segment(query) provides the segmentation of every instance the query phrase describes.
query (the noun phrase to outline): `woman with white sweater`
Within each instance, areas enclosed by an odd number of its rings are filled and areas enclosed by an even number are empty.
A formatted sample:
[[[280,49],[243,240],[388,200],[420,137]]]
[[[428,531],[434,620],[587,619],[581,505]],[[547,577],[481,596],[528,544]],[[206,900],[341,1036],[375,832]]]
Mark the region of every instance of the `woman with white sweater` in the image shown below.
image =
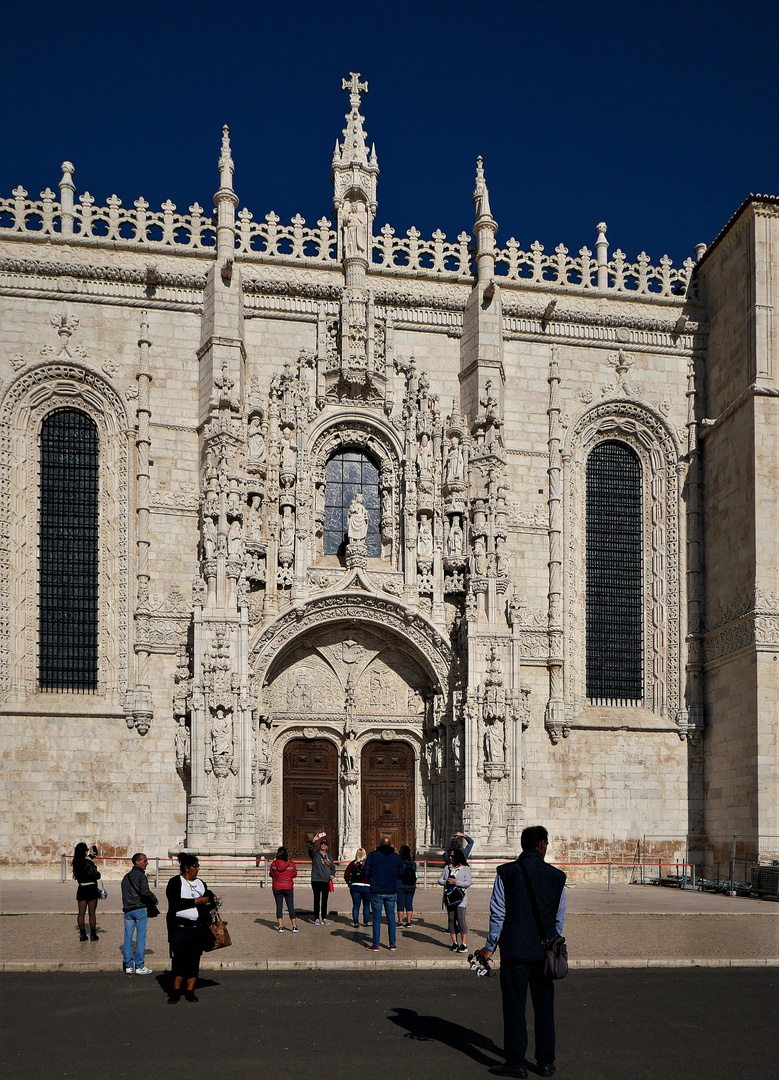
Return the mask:
[[[448,915],[448,928],[452,939],[451,951],[463,953],[467,951],[467,942],[468,928],[466,919],[467,891],[472,882],[471,871],[464,853],[461,849],[455,848],[450,853],[449,864],[444,868],[438,883],[444,887],[444,902]],[[458,945],[458,934],[461,940]]]

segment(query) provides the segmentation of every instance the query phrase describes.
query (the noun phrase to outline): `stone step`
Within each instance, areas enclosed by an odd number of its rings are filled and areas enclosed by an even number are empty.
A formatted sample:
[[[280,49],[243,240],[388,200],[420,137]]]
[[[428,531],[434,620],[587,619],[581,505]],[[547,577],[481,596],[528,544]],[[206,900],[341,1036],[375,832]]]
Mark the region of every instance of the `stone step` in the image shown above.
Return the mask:
[[[261,888],[267,885],[270,890],[271,884],[269,873],[266,879],[266,864],[253,858],[230,860],[212,860],[207,857],[200,857],[200,875],[210,888],[243,885]],[[495,876],[495,868],[500,862],[482,863],[475,861],[471,866],[472,884],[483,886],[491,885]],[[436,887],[443,865],[440,860],[427,862],[426,884],[428,888]],[[163,890],[169,878],[178,872],[178,863],[161,861],[159,871],[159,887]],[[310,884],[310,862],[295,859],[298,870],[296,885]],[[418,887],[423,887],[425,880],[425,861],[418,861]],[[338,862],[336,880],[341,882],[348,862]],[[146,874],[154,887],[155,869],[151,863]]]

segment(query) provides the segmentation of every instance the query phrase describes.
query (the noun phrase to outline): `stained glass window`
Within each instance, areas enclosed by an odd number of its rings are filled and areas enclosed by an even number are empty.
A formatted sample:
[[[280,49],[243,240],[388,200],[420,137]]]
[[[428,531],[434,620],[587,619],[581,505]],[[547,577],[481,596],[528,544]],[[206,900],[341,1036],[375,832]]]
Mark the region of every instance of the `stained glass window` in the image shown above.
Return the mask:
[[[348,509],[355,496],[361,493],[368,513],[368,529],[366,539],[368,557],[381,557],[381,542],[379,528],[380,505],[379,496],[379,474],[377,466],[369,456],[355,448],[335,453],[326,466],[326,481],[324,536],[324,555],[344,555],[346,550]]]
[[[586,487],[586,696],[597,704],[635,704],[643,700],[643,558],[642,545],[643,525],[641,465],[636,453],[621,442],[605,442],[597,446],[588,457]]]
[[[92,420],[78,409],[60,409],[48,415],[43,422],[40,441],[39,662],[39,686],[41,690],[87,692],[96,690],[98,667],[98,432]]]

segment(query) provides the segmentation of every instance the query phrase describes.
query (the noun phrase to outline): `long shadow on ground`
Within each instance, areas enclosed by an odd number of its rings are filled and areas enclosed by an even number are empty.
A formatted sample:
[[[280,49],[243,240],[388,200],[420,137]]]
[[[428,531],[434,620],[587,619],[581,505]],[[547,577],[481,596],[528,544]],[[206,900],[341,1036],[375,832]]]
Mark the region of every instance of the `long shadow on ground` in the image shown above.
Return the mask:
[[[391,1022],[406,1030],[404,1037],[416,1041],[437,1041],[464,1054],[478,1063],[488,1067],[503,1063],[504,1057],[502,1051],[492,1040],[475,1030],[437,1016],[421,1015],[412,1009],[393,1007],[393,1013],[388,1018]],[[496,1056],[498,1060],[489,1057],[488,1053]]]

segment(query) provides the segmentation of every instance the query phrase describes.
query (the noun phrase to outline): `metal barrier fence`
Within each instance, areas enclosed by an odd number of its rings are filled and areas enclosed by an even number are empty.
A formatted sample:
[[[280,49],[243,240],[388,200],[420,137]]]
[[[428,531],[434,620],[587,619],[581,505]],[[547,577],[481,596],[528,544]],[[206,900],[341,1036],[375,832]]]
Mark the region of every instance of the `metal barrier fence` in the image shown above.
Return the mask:
[[[704,886],[694,863],[681,860],[658,860],[647,862],[606,860],[598,861],[564,861],[551,863],[563,869],[590,868],[604,868],[606,872],[607,891],[611,891],[613,870],[630,870],[630,882],[646,883],[696,889]],[[273,858],[259,855],[240,857],[218,856],[203,856],[200,867],[207,878],[210,872],[216,872],[220,878],[232,876],[240,880],[220,882],[232,885],[243,884],[269,888],[270,877],[269,868]],[[150,856],[147,874],[156,889],[160,887],[160,876],[174,876],[178,865],[177,859],[168,856]],[[443,860],[417,860],[417,887],[425,889],[431,886],[437,887]],[[492,873],[508,860],[502,859],[471,859],[468,865],[478,873]],[[98,856],[98,863],[105,864],[120,863],[123,877],[130,861],[125,857]],[[70,857],[63,853],[60,858],[60,881],[68,881]],[[337,875],[344,872],[351,860],[336,860]],[[295,859],[298,868],[310,868],[312,862],[307,859]]]
[[[701,891],[720,892],[731,895],[751,895],[753,872],[759,868],[779,865],[779,835],[765,835],[734,833],[710,834],[702,838],[668,835],[644,835],[641,853],[647,862],[652,849],[666,849],[671,844],[678,844],[684,848],[684,859],[695,866],[698,886]]]

